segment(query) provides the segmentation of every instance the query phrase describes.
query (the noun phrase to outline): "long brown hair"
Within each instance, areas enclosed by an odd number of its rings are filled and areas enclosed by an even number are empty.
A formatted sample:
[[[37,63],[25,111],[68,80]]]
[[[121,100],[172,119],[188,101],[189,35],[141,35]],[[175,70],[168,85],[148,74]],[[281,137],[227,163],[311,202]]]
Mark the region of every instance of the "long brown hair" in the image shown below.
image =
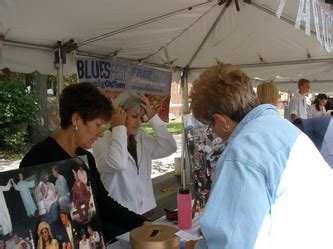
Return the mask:
[[[320,111],[320,101],[323,100],[328,100],[328,96],[325,94],[321,94],[323,93],[319,94],[318,94],[315,99],[314,101],[315,107],[317,111]]]

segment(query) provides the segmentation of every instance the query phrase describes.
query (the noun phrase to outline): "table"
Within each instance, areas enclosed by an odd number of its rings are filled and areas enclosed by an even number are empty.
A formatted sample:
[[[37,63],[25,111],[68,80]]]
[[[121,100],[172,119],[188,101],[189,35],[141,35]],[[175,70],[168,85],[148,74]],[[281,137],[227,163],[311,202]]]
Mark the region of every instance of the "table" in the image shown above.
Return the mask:
[[[192,228],[188,230],[181,230],[178,232],[180,236],[180,240],[189,240],[186,238],[195,239],[193,238],[199,239],[200,234],[199,229],[200,231],[200,226],[199,221],[200,213],[196,213],[193,219],[192,220]],[[124,234],[117,237],[117,241],[107,246],[107,249],[130,249],[130,243],[129,232]],[[175,223],[168,220],[163,216],[152,223],[157,224],[168,225],[176,227],[178,226]]]

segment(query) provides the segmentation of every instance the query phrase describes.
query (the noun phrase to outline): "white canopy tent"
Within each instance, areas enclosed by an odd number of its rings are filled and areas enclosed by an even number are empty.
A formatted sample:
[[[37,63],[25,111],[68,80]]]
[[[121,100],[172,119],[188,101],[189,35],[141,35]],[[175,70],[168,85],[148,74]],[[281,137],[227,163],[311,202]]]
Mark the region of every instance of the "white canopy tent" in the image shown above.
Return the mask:
[[[333,92],[333,55],[326,52],[316,39],[314,23],[311,19],[311,36],[306,35],[304,31],[295,29],[295,23],[299,1],[287,0],[280,19],[274,16],[281,0],[197,0],[93,0],[31,0],[27,1],[17,0],[0,0],[0,69],[6,67],[18,72],[29,72],[37,70],[45,74],[70,74],[76,71],[75,58],[79,56],[118,60],[172,70],[175,81],[179,80],[182,72],[186,72],[183,83],[192,82],[202,70],[218,63],[231,63],[237,65],[246,71],[252,79],[275,80],[281,90],[293,90],[297,88],[295,81],[301,78],[307,78],[312,82],[311,86],[313,91]],[[55,67],[55,52],[66,47],[70,52],[73,44],[66,46],[71,38],[78,45],[78,49],[68,54],[65,66]],[[187,98],[185,97],[183,104],[184,111],[187,111]],[[189,167],[186,167],[186,182],[189,181]],[[187,88],[183,87],[183,96],[187,95]],[[238,2],[240,11],[235,10]]]
[[[29,72],[36,70],[46,74],[55,74],[57,70],[54,65],[55,55],[58,40],[64,44],[72,38],[78,46],[78,50],[68,55],[64,70],[65,75],[75,71],[75,57],[81,56],[113,59],[173,70],[175,79],[179,79],[180,73],[184,68],[188,69],[188,82],[194,80],[202,70],[219,62],[230,63],[240,66],[252,77],[266,80],[275,79],[281,90],[296,90],[295,81],[303,77],[310,80],[314,91],[333,91],[333,54],[328,54],[316,39],[313,19],[311,22],[312,36],[307,36],[304,31],[295,29],[294,25],[298,8],[298,1],[292,0],[287,1],[280,20],[275,14],[280,2],[279,0],[255,0],[239,1],[240,12],[236,10],[236,0],[231,0],[231,4],[227,7],[229,1],[208,0],[136,0],[94,0],[59,0],[55,1],[35,0],[26,1],[12,0],[0,0],[0,68],[9,67],[12,71]]]

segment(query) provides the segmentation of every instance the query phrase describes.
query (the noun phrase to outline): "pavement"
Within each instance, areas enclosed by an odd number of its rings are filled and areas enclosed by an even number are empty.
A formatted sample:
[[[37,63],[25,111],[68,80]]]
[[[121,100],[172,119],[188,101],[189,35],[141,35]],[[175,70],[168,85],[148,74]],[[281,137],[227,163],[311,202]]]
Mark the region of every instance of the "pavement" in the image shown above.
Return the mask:
[[[182,135],[180,134],[176,135],[173,135],[177,145],[177,151],[171,155],[167,157],[161,159],[155,160],[152,161],[152,172],[151,177],[154,178],[158,176],[162,175],[168,172],[175,170],[174,161],[176,157],[181,157],[182,143]]]
[[[13,161],[8,160],[0,159],[0,172],[7,171],[11,170],[18,169],[19,165],[19,164],[21,160],[17,160]]]

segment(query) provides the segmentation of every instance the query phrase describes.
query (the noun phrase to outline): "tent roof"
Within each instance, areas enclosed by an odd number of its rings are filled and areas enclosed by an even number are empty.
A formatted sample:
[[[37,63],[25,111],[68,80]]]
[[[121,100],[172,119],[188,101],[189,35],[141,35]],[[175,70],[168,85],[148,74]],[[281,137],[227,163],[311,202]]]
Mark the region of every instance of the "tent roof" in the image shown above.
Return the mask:
[[[225,3],[219,6],[217,1],[195,0],[143,0],[139,1],[127,0],[115,0],[111,1],[101,0],[59,0],[55,1],[35,0],[26,1],[12,0],[0,0],[0,32],[4,37],[0,67],[8,67],[15,71],[27,72],[38,70],[43,73],[55,73],[53,54],[58,41],[65,42],[72,38],[80,46],[76,56],[96,56],[102,58],[115,58],[148,65],[172,69],[176,71],[186,67],[190,68],[189,81],[195,79],[202,70],[219,62],[230,63],[240,66],[253,78],[276,79],[280,87],[288,89],[296,85],[289,83],[304,77],[316,83],[314,85],[324,90],[333,91],[333,55],[327,53],[317,40],[315,35],[307,36],[304,31],[295,29],[294,24],[297,15],[298,1],[287,1],[280,20],[275,16],[280,0],[252,0],[251,5],[239,0],[240,9],[237,13],[234,1],[228,8]],[[73,57],[68,57],[65,72],[71,72],[75,67]],[[312,19],[310,28],[314,31],[314,23]]]

